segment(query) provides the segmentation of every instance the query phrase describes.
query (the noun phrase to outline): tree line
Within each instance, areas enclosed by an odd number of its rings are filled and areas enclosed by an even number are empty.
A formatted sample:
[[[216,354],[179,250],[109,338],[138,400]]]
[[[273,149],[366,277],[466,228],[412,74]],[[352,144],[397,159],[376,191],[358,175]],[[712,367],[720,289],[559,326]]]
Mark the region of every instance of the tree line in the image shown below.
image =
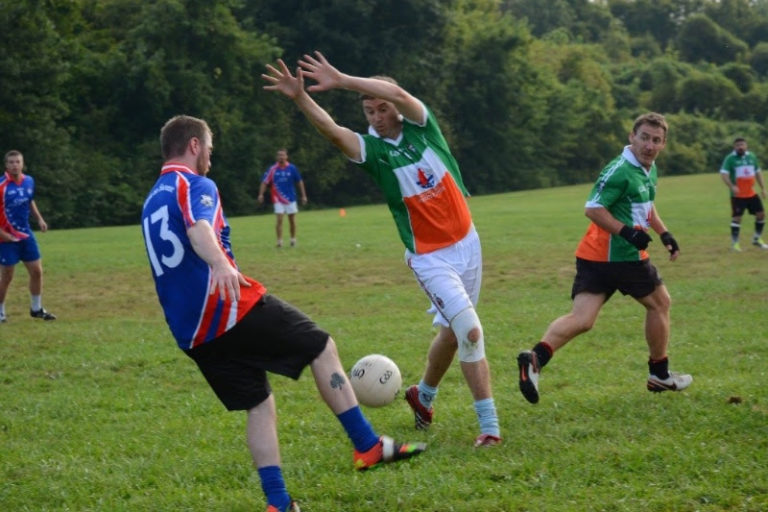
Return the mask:
[[[374,184],[319,136],[287,100],[262,90],[264,65],[282,57],[292,66],[304,53],[319,49],[344,72],[360,75],[390,74],[434,110],[459,163],[471,194],[485,194],[587,182],[623,147],[633,118],[649,109],[666,114],[671,124],[668,145],[659,162],[662,175],[716,172],[735,135],[746,137],[755,153],[768,159],[768,0],[216,0],[0,0],[0,130],[3,151],[21,149],[29,171],[38,181],[37,202],[53,227],[80,227],[136,223],[145,193],[160,170],[159,129],[170,116],[182,113],[206,118],[215,133],[212,171],[230,216],[254,214],[260,178],[279,147],[286,147],[304,175],[312,206],[323,207],[382,201]],[[358,99],[350,92],[334,91],[317,97],[340,123],[362,132],[367,130]]]

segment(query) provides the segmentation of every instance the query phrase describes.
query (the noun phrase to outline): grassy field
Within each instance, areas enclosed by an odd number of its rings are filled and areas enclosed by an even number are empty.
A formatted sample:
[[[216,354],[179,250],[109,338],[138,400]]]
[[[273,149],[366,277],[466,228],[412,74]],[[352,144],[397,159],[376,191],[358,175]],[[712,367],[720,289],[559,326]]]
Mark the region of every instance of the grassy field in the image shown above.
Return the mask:
[[[540,404],[530,406],[517,391],[516,354],[536,342],[550,321],[569,310],[574,248],[588,224],[581,212],[589,187],[581,186],[471,198],[470,203],[484,246],[485,274],[480,307],[505,444],[488,450],[472,448],[478,424],[457,364],[448,372],[437,399],[435,421],[429,432],[416,432],[405,401],[366,411],[377,430],[397,438],[427,441],[430,449],[414,461],[361,474],[352,471],[350,445],[337,421],[319,400],[308,372],[297,382],[274,376],[286,477],[289,490],[307,512],[363,511],[768,511],[768,337],[768,252],[749,246],[753,217],[746,217],[741,254],[729,252],[729,211],[725,188],[715,175],[661,179],[657,207],[682,247],[682,258],[671,264],[656,239],[650,251],[673,297],[670,367],[694,374],[693,387],[682,393],[651,394],[645,390],[647,351],[643,337],[643,308],[630,299],[616,295],[604,309],[594,329],[560,351],[542,374]],[[175,346],[158,308],[138,226],[60,231],[39,235],[46,267],[45,306],[60,317],[49,324],[29,318],[25,270],[19,267],[6,303],[10,321],[0,326],[0,511],[263,511],[265,503],[244,442],[244,414],[225,412],[194,366]],[[385,206],[347,208],[343,218],[337,210],[306,211],[299,214],[299,247],[275,249],[272,214],[231,219],[236,255],[244,272],[262,281],[274,293],[303,309],[334,336],[347,369],[365,353],[383,352],[399,363],[405,386],[419,381],[431,333],[426,299],[402,261],[402,248]]]

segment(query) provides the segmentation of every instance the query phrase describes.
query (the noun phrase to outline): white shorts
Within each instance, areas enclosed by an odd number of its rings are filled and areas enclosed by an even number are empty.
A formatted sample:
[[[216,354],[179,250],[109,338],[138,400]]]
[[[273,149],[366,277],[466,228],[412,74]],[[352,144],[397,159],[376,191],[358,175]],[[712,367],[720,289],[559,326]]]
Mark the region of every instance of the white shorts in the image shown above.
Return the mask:
[[[294,201],[287,204],[282,203],[278,202],[273,203],[274,209],[274,214],[296,214],[298,211],[297,201]]]
[[[473,225],[468,233],[463,239],[452,245],[426,254],[415,254],[406,249],[405,259],[421,286],[427,294],[432,304],[427,313],[434,314],[433,326],[451,327],[449,321],[466,308],[476,307],[479,299],[482,277],[482,257],[480,239]]]

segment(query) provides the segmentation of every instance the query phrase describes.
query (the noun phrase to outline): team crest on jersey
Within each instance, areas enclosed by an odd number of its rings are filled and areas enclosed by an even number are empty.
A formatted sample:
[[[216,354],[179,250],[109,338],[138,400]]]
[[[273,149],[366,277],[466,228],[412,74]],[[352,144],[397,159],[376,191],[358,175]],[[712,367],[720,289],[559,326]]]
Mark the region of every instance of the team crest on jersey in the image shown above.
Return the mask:
[[[205,194],[201,194],[200,201],[202,205],[208,207],[212,207],[214,203],[213,198],[209,195]]]
[[[426,189],[434,187],[435,183],[435,179],[434,174],[429,174],[421,168],[418,168],[417,177],[417,183],[421,188]]]

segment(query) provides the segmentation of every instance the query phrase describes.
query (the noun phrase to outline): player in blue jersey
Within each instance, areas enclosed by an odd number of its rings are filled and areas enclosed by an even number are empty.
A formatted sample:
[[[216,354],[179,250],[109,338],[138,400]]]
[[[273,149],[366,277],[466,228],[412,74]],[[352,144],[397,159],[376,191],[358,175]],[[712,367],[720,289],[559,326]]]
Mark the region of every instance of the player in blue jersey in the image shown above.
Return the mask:
[[[307,202],[307,196],[303,180],[296,166],[288,161],[288,154],[285,148],[277,150],[276,161],[263,175],[257,200],[261,205],[264,201],[264,195],[268,186],[271,186],[271,197],[276,218],[276,225],[277,247],[282,247],[283,241],[283,215],[288,214],[290,233],[290,247],[296,246],[296,222],[295,217],[298,210],[296,188],[297,186],[301,194],[301,201],[304,206]]]
[[[57,317],[42,307],[43,270],[41,256],[37,242],[29,223],[30,213],[34,216],[42,233],[47,231],[48,227],[34,200],[35,190],[35,183],[32,177],[23,173],[24,161],[22,153],[16,150],[11,150],[5,154],[5,174],[0,180],[0,324],[6,321],[5,299],[14,274],[15,265],[20,261],[24,264],[29,275],[29,289],[31,297],[30,316],[46,320],[53,320]]]
[[[171,331],[179,347],[195,361],[214,392],[227,409],[247,411],[246,435],[249,448],[259,475],[268,506],[267,512],[298,511],[298,507],[287,492],[281,469],[275,402],[267,376],[267,371],[298,379],[305,366],[309,366],[321,396],[340,421],[354,446],[353,459],[355,469],[366,470],[384,463],[407,459],[422,452],[426,446],[422,443],[396,443],[391,438],[377,435],[361,411],[341,364],[333,339],[302,312],[271,294],[257,281],[243,275],[236,264],[230,242],[230,228],[224,215],[217,187],[208,177],[213,134],[205,121],[190,116],[175,116],[161,130],[161,148],[164,161],[160,175],[144,203],[141,222],[147,252],[160,303]]]

